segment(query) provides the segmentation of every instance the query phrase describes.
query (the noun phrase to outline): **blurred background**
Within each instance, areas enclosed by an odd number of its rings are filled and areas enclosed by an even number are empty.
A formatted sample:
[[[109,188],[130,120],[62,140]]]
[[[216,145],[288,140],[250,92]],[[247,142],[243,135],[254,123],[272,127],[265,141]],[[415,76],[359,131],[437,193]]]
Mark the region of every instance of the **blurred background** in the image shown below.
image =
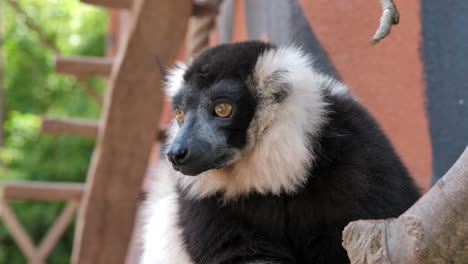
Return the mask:
[[[193,37],[181,46],[177,59],[185,60],[202,48],[222,43],[255,39],[279,43],[295,43],[314,55],[321,70],[341,79],[379,121],[421,189],[425,191],[452,165],[468,143],[468,32],[465,28],[468,23],[468,2],[460,0],[446,2],[435,0],[395,1],[401,16],[400,24],[393,27],[391,35],[375,46],[368,44],[377,27],[382,9],[378,0],[337,1],[317,0],[225,0],[220,4],[218,14],[209,16],[198,26],[206,35],[201,47],[197,47]],[[106,79],[97,77],[77,78],[56,73],[54,69],[54,57],[71,55],[107,57],[115,57],[124,42],[131,17],[126,10],[96,7],[73,0],[0,0],[0,129],[0,181],[14,180],[84,182],[95,142],[93,138],[68,135],[49,135],[40,132],[41,116],[48,116],[99,119],[101,110],[101,98],[105,92]],[[15,201],[8,203],[35,243],[39,242],[66,203],[59,202]],[[5,225],[0,219],[0,263],[18,264],[27,262]],[[73,225],[71,225],[52,251],[46,263],[69,263],[73,240]],[[148,167],[147,178],[157,164],[159,149],[155,142]],[[164,126],[171,117],[168,103],[164,102],[160,126]],[[130,251],[128,263],[133,263],[138,251],[138,240]]]
[[[108,11],[72,0],[56,1],[33,0],[19,1],[1,0],[0,5],[1,32],[0,109],[1,125],[0,134],[0,181],[14,180],[57,181],[84,182],[94,144],[94,139],[75,136],[53,136],[40,133],[40,115],[82,117],[98,119],[101,107],[79,87],[77,80],[73,77],[54,73],[54,54],[105,56],[108,33]],[[10,206],[33,240],[37,243],[53,223],[64,204],[60,202],[47,202],[13,201]],[[1,220],[0,222],[0,264],[20,264],[27,262]],[[70,227],[52,252],[48,263],[69,263],[74,232]],[[97,78],[89,78],[88,82],[98,91],[102,90],[104,81]]]

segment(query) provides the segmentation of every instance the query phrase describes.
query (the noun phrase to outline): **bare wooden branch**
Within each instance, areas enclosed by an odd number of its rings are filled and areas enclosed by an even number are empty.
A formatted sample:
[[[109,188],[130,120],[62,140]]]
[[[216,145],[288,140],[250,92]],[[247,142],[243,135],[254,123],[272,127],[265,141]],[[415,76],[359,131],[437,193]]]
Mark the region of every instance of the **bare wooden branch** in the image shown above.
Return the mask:
[[[348,223],[343,232],[343,245],[347,251],[352,264],[397,263],[432,264],[441,263],[468,263],[468,147],[450,170],[419,200],[409,209],[398,218],[381,220],[361,220]]]
[[[119,51],[112,74],[109,79],[104,102],[102,124],[87,179],[87,185],[77,223],[72,263],[77,264],[97,264],[124,263],[134,224],[137,203],[155,133],[158,129],[159,119],[163,97],[160,88],[163,78],[154,59],[157,55],[164,65],[172,64],[184,39],[188,20],[191,14],[192,3],[188,0],[135,0],[126,40]]]
[[[58,201],[77,200],[81,199],[84,187],[84,185],[80,183],[45,182],[5,182],[1,189],[0,198],[7,200],[15,199],[49,201]]]
[[[66,56],[55,56],[55,71],[59,73],[68,74],[73,75],[80,78],[94,76],[108,77],[112,69],[113,59],[110,58],[96,57]]]
[[[380,24],[375,34],[370,42],[373,45],[377,44],[378,42],[384,38],[390,33],[392,25],[395,25],[399,23],[399,13],[395,5],[392,0],[380,0],[380,1],[383,11],[382,15],[380,19]]]
[[[84,136],[91,137],[96,137],[99,131],[99,122],[94,120],[79,119],[71,118],[60,118],[46,117],[42,117],[41,124],[41,131],[45,133],[62,135],[63,134],[68,134]]]

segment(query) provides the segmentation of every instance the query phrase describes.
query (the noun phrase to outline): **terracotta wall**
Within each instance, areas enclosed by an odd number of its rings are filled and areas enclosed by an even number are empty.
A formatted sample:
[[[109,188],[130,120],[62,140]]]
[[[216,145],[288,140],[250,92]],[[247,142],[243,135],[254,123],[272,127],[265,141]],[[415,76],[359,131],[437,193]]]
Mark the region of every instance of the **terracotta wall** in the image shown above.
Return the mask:
[[[392,34],[386,39],[375,46],[370,46],[368,42],[376,30],[381,10],[379,1],[359,0],[354,1],[300,0],[304,12],[316,35],[342,79],[356,96],[363,102],[379,121],[420,186],[427,187],[431,173],[431,157],[430,138],[428,130],[428,121],[425,109],[425,86],[423,78],[423,65],[419,52],[419,45],[421,41],[421,25],[419,20],[420,6],[419,1],[398,1],[398,7],[401,13],[401,23],[393,29]]]

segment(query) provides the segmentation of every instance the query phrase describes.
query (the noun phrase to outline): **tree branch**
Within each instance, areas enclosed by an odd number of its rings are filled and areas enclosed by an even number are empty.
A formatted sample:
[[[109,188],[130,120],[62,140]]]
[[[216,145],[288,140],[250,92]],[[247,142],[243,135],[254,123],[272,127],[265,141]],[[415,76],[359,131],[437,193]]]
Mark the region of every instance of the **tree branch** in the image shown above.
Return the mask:
[[[78,83],[81,88],[91,97],[94,99],[97,104],[102,105],[102,101],[103,101],[102,97],[92,86],[89,81],[82,78],[77,78]]]
[[[35,32],[38,37],[39,41],[45,46],[54,51],[55,55],[60,55],[60,51],[58,46],[51,40],[39,25],[34,22],[34,21],[21,6],[16,0],[5,0],[15,11],[19,16],[23,18],[23,20],[26,25],[31,31]],[[96,90],[92,88],[90,83],[88,81],[78,78],[78,86],[82,89],[92,98],[100,105],[102,101],[102,97]]]
[[[37,25],[34,21],[27,13],[19,4],[16,0],[6,0],[7,3],[14,9],[17,14],[18,15],[23,18],[24,22],[28,28],[35,32],[39,39],[41,43],[52,50],[57,54],[61,53],[57,45],[51,40],[49,38],[39,25]]]
[[[448,172],[420,199],[414,205],[398,218],[379,220],[361,220],[348,223],[343,232],[343,245],[347,252],[352,264],[397,263],[433,264],[440,263],[468,263],[468,147]]]
[[[384,38],[390,33],[392,25],[395,25],[399,23],[399,13],[395,5],[392,0],[380,0],[380,1],[383,11],[382,15],[380,19],[380,24],[375,34],[370,42],[373,45],[377,44],[378,42]]]

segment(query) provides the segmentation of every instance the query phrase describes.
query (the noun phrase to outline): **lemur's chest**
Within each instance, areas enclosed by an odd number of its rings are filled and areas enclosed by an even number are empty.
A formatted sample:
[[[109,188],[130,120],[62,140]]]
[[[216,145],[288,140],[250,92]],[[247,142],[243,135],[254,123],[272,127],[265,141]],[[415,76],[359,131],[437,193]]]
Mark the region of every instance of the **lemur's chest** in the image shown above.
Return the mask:
[[[343,224],[330,220],[335,211],[329,208],[330,204],[318,194],[308,189],[295,195],[281,196],[270,196],[254,195],[229,202],[224,202],[218,197],[199,199],[190,199],[179,194],[178,202],[177,223],[180,233],[181,240],[187,252],[196,263],[207,263],[207,259],[235,254],[252,257],[256,255],[273,256],[274,259],[283,259],[294,258],[293,262],[286,261],[286,263],[312,263],[328,254],[334,254],[340,259],[344,256],[340,236]]]
[[[297,239],[302,240],[302,237],[307,237],[309,233],[318,228],[319,224],[318,218],[314,216],[314,204],[295,196],[266,196],[257,195],[245,198],[240,198],[234,201],[224,202],[217,197],[208,198],[199,200],[191,200],[179,197],[179,223],[185,235],[185,239],[190,240],[189,236],[195,232],[210,239],[210,235],[214,237],[218,236],[218,232],[224,232],[232,228],[237,228],[246,232],[255,234],[269,240],[282,241],[286,243],[290,243]]]

